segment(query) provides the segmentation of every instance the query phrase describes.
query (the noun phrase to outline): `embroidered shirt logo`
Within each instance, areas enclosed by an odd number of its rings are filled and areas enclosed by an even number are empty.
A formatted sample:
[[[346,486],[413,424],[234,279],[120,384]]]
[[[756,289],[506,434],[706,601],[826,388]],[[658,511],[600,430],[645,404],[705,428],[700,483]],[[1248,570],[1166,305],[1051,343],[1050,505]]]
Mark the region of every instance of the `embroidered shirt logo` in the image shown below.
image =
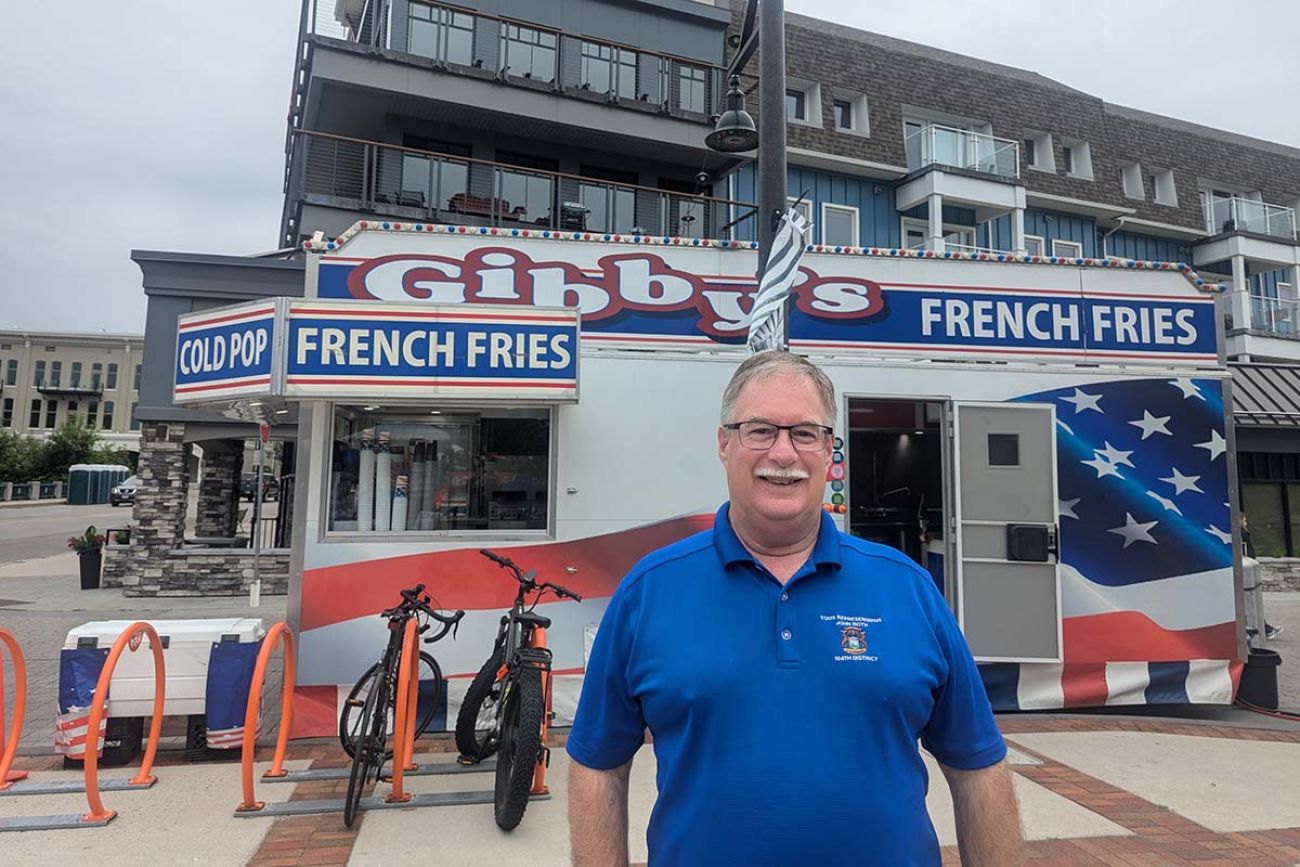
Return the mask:
[[[840,646],[845,653],[853,655],[859,655],[867,652],[867,638],[863,629],[855,626],[843,626]]]
[[[832,657],[837,662],[864,662],[873,663],[878,661],[879,657],[868,653],[869,646],[868,631],[871,627],[881,625],[884,618],[867,616],[839,614],[819,614],[820,621],[839,630],[839,652]]]

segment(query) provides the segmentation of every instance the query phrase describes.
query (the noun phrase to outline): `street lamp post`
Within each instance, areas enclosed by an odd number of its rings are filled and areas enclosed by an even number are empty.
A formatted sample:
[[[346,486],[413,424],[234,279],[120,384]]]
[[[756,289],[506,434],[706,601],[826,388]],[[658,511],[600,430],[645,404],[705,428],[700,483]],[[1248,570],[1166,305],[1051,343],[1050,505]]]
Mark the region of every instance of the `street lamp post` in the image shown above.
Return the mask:
[[[727,71],[730,82],[724,113],[719,117],[714,132],[705,138],[710,149],[731,153],[747,152],[757,148],[757,230],[759,273],[766,267],[780,215],[786,211],[787,167],[785,132],[785,89],[784,0],[749,0],[743,17],[738,49]],[[759,54],[759,117],[757,128],[744,107],[744,94],[740,89],[739,73],[757,49]]]

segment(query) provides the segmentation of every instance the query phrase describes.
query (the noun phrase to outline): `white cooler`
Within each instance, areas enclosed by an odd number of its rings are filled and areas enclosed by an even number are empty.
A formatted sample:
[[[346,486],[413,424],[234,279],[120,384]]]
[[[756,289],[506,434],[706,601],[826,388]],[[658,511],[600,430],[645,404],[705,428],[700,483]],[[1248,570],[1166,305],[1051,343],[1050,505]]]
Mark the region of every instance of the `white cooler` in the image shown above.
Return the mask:
[[[164,715],[191,715],[204,713],[209,658],[212,644],[220,641],[257,642],[267,633],[262,619],[229,617],[228,619],[148,620],[163,641],[166,679]],[[110,687],[107,713],[109,717],[146,717],[152,715],[154,691],[154,658],[147,639],[144,635],[137,651],[124,650],[116,665]],[[111,620],[85,623],[71,630],[65,640],[64,649],[94,647],[109,648],[134,620]]]

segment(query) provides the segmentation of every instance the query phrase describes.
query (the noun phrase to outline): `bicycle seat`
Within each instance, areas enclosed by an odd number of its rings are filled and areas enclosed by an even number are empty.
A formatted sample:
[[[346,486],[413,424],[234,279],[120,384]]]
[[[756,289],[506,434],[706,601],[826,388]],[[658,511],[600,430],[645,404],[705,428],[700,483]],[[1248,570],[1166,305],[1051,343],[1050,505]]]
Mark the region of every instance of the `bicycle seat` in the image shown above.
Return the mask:
[[[518,621],[531,624],[536,627],[545,629],[550,627],[552,622],[550,618],[533,612],[523,612],[515,616]]]

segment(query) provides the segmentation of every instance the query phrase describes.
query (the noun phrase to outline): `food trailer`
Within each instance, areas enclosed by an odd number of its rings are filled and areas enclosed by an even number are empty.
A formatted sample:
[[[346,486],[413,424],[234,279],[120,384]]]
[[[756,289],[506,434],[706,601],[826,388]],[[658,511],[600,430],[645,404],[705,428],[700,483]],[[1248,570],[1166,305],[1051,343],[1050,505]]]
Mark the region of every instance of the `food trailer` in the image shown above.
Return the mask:
[[[707,527],[726,492],[715,441],[721,392],[744,354],[757,253],[747,242],[362,221],[335,240],[309,242],[305,295],[192,313],[179,321],[175,397],[263,422],[297,419],[298,433],[290,617],[300,641],[295,736],[335,733],[341,697],[378,655],[386,638],[378,612],[396,602],[398,589],[424,582],[441,608],[468,610],[458,638],[433,648],[449,680],[448,721],[487,652],[515,584],[477,551],[487,546],[584,595],[584,602],[547,601],[559,724],[573,715],[590,640],[619,578],[645,553]],[[1235,486],[1217,286],[1178,264],[813,246],[804,256],[789,307],[790,348],[815,359],[836,383],[838,406],[834,460],[826,481],[825,507],[846,531],[900,549],[929,572],[958,617],[997,710],[1232,701],[1244,654],[1239,566],[1234,565]]]

